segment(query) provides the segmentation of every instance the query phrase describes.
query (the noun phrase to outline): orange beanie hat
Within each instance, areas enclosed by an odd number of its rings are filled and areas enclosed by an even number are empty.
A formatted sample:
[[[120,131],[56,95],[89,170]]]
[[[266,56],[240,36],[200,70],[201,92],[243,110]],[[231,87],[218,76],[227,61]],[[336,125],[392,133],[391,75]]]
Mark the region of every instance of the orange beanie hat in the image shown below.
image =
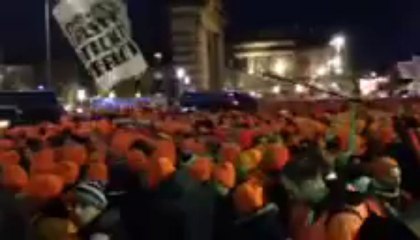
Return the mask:
[[[87,162],[88,158],[88,154],[86,149],[85,146],[77,144],[76,145],[72,145],[66,146],[63,147],[62,152],[63,161],[69,161],[74,162],[80,166],[85,164]]]
[[[221,150],[220,154],[222,159],[220,160],[224,161],[227,161],[233,163],[235,163],[240,154],[241,150],[239,146],[233,143],[225,143],[227,144],[223,144]]]
[[[224,162],[215,166],[213,173],[213,177],[216,182],[219,183],[225,187],[230,189],[234,187],[235,186],[236,178],[236,174],[235,169],[232,163],[230,162]]]
[[[111,150],[112,150],[114,154],[116,154],[120,156],[125,156],[132,144],[136,139],[135,135],[132,133],[124,131],[121,131],[116,133],[112,139],[111,144]]]
[[[90,165],[89,163],[88,174],[87,173],[89,181],[94,181],[107,182],[109,178],[108,177],[108,167],[103,163],[91,163]]]
[[[16,151],[12,150],[8,150],[10,151],[0,152],[0,163],[3,164],[19,164],[21,158],[19,154]]]
[[[176,159],[177,161],[176,154],[176,147],[173,141],[168,139],[161,139],[163,140],[159,140],[156,144],[156,149],[153,157],[156,159],[161,158],[168,158],[175,166],[176,164]]]
[[[388,144],[393,142],[396,138],[396,134],[393,128],[389,127],[386,127],[379,130],[379,136],[381,140],[384,144]]]
[[[63,161],[56,164],[56,169],[55,173],[62,178],[65,184],[74,184],[77,180],[79,176],[79,167],[76,163],[68,161]]]
[[[103,119],[96,122],[96,128],[99,132],[101,134],[105,136],[107,136],[111,134],[113,130],[113,126],[111,122],[105,119]]]
[[[102,150],[104,151],[95,151],[90,154],[89,158],[89,162],[99,162],[104,163],[106,160],[106,150]]]
[[[242,149],[246,149],[252,146],[253,142],[254,135],[254,131],[250,130],[242,130],[240,133],[239,140]]]
[[[6,165],[2,167],[2,182],[3,186],[14,191],[19,192],[25,188],[27,186],[28,182],[28,176],[24,169],[18,165],[10,164],[11,165]]]
[[[212,168],[213,168],[212,162],[210,158],[203,157],[199,157],[196,159],[191,161],[193,162],[188,166],[188,171],[192,178],[200,182],[204,182],[210,180],[212,172]]]
[[[175,173],[176,169],[171,160],[167,158],[161,158],[154,160],[150,161],[147,165],[148,165],[147,170],[149,182],[149,186],[153,188],[157,187],[161,181],[162,181],[173,175]]]
[[[129,151],[127,155],[127,163],[131,170],[136,171],[134,172],[142,171],[146,170],[147,166],[147,159],[145,155],[142,151],[133,149]]]
[[[263,167],[266,170],[282,170],[287,163],[289,162],[290,158],[290,154],[288,148],[282,145],[276,144],[275,144],[268,146],[268,147],[265,152],[264,156],[264,160]]]
[[[60,195],[63,189],[64,185],[62,178],[53,174],[39,174],[32,176],[29,180],[25,193],[30,196],[41,200],[45,200],[50,199],[56,197]]]
[[[253,180],[248,180],[240,185],[233,193],[233,198],[235,207],[239,213],[244,214],[248,214],[258,210],[264,206],[263,188],[257,181]]]
[[[54,151],[51,149],[47,148],[40,151],[33,156],[31,163],[31,171],[30,169],[31,174],[48,173],[53,173],[55,169],[54,155]]]
[[[0,149],[7,150],[14,148],[16,144],[15,143],[13,140],[5,139],[0,139]]]

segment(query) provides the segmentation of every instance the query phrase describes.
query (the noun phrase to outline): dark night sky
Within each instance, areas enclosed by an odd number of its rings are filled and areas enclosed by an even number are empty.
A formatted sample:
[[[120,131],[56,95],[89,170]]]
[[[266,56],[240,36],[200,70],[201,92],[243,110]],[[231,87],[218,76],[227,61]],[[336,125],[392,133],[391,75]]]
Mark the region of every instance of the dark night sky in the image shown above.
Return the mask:
[[[281,29],[285,27],[298,26],[303,29],[316,29],[326,33],[332,33],[336,31],[343,31],[350,39],[351,58],[360,69],[384,67],[398,60],[408,59],[413,53],[420,53],[420,1],[416,0],[297,0],[290,1],[277,0],[225,0],[225,10],[228,17],[227,28],[228,39],[233,39],[241,35],[241,33],[264,29]],[[0,14],[0,42],[3,46],[5,60],[11,62],[27,62],[40,60],[43,56],[43,0],[2,0],[7,7],[2,6]],[[155,51],[167,52],[169,48],[167,30],[168,26],[165,14],[165,2],[170,0],[128,0],[135,40],[148,57]],[[74,57],[66,42],[57,26],[53,22],[53,49],[55,58],[68,57]]]

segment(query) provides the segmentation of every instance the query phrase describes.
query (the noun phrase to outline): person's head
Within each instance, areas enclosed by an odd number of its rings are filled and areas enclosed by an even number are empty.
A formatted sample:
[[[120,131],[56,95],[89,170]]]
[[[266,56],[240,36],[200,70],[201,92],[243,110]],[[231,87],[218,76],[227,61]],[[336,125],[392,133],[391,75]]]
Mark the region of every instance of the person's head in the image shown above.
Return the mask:
[[[82,182],[75,187],[74,191],[75,199],[74,214],[79,225],[83,226],[88,224],[97,218],[106,208],[108,204],[107,198],[104,193],[104,187],[102,183],[96,182]]]
[[[223,162],[218,164],[214,167],[213,174],[213,180],[215,184],[217,190],[220,194],[225,195],[230,191],[230,189],[234,188],[236,183],[236,174],[234,165],[230,162]]]
[[[11,164],[9,165],[4,165],[0,167],[0,185],[5,188],[12,191],[13,192],[18,193],[20,192],[27,186],[28,182],[28,175],[24,169],[20,166],[16,164]]]
[[[315,204],[323,201],[328,194],[328,189],[324,181],[323,174],[324,168],[319,161],[315,161],[308,156],[292,160],[285,166],[282,178],[282,182],[285,188],[293,199],[311,204]]]
[[[155,149],[155,147],[150,145],[150,144],[145,141],[141,139],[136,139],[132,144],[129,149],[135,151],[140,151],[146,155],[144,156],[149,156],[149,157],[154,153]]]
[[[390,195],[398,195],[400,187],[401,181],[401,170],[396,160],[389,157],[378,157],[371,165],[371,171],[373,178],[373,182],[372,186],[373,186],[375,192],[379,193],[381,195],[393,197]],[[393,192],[395,194],[389,194]]]

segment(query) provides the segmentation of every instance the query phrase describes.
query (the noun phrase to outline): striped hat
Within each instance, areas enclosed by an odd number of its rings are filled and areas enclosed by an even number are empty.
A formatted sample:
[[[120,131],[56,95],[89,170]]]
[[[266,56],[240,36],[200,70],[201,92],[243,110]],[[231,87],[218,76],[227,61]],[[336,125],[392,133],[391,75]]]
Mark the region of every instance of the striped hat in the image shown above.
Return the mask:
[[[87,205],[92,205],[96,207],[101,209],[105,208],[108,204],[107,198],[106,197],[104,193],[105,186],[100,182],[94,181],[86,181],[88,182],[83,182],[79,184],[75,187],[75,193],[77,200],[82,202]]]

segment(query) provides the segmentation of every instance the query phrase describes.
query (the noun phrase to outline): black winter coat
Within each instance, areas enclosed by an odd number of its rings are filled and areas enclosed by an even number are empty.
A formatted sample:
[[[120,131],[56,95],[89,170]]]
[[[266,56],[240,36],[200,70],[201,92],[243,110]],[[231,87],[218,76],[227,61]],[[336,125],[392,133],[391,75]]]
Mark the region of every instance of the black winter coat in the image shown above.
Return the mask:
[[[145,240],[185,240],[185,215],[178,202],[182,195],[182,189],[177,183],[173,177],[162,183],[158,189],[154,190],[150,190],[139,187],[135,188],[129,190],[122,200],[121,211],[121,215],[124,225],[127,230],[129,237],[134,240],[138,239]]]

